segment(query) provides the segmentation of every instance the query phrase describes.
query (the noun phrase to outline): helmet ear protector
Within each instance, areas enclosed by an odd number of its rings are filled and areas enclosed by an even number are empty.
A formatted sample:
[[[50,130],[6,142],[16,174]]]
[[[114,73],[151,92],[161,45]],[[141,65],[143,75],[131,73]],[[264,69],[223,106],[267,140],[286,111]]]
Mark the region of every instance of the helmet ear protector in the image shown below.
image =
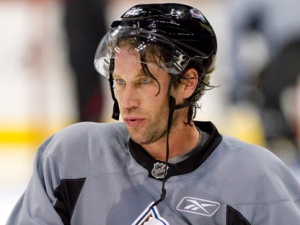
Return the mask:
[[[119,107],[113,91],[113,79],[112,74],[114,70],[114,62],[117,57],[125,61],[129,59],[121,58],[120,54],[122,50],[121,46],[127,43],[137,52],[141,55],[154,54],[159,60],[152,62],[148,62],[145,60],[138,61],[148,66],[152,65],[157,66],[166,71],[173,77],[172,82],[182,74],[191,62],[195,62],[202,67],[204,72],[210,67],[216,54],[217,48],[217,43],[215,34],[210,24],[200,11],[192,7],[185,5],[168,3],[166,4],[147,4],[137,5],[129,9],[122,15],[121,20],[115,21],[111,24],[111,28],[102,39],[97,49],[94,62],[95,68],[100,74],[108,78],[110,83],[112,99],[114,99],[113,118],[118,120],[119,116]],[[198,85],[194,94],[204,91],[203,82],[208,82],[210,76],[200,73],[204,76],[200,76]],[[185,104],[182,106],[176,106],[176,108],[183,108],[190,104]],[[140,57],[145,59],[146,57]]]

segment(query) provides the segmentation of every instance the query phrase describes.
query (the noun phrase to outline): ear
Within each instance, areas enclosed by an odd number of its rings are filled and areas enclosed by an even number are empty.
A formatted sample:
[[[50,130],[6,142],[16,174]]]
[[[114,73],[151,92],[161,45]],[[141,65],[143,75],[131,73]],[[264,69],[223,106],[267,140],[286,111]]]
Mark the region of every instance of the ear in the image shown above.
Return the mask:
[[[182,90],[182,98],[185,99],[189,98],[194,92],[197,86],[198,82],[198,74],[196,70],[197,69],[191,68],[185,72],[185,75],[186,79],[182,79],[182,81],[181,81],[183,85]]]

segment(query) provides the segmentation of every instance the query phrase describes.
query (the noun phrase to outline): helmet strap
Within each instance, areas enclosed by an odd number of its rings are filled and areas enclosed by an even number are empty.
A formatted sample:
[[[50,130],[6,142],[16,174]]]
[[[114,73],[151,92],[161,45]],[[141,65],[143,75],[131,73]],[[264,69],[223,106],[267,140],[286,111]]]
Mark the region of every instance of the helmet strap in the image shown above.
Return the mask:
[[[112,74],[114,69],[114,58],[112,58],[110,59],[109,70],[109,80],[111,95],[114,102],[113,109],[112,118],[116,120],[119,120],[120,112],[120,111],[117,100],[114,93],[113,86],[113,78]]]
[[[175,110],[176,106],[176,99],[172,96],[171,95],[171,90],[175,83],[177,78],[176,76],[171,76],[171,79],[168,86],[168,90],[167,94],[169,102],[169,111],[167,127],[166,140],[166,156],[164,166],[164,175],[162,183],[160,200],[159,199],[153,203],[152,207],[157,205],[164,200],[166,193],[165,185],[167,178],[167,171],[169,156],[169,136],[171,128],[173,118],[173,114]]]

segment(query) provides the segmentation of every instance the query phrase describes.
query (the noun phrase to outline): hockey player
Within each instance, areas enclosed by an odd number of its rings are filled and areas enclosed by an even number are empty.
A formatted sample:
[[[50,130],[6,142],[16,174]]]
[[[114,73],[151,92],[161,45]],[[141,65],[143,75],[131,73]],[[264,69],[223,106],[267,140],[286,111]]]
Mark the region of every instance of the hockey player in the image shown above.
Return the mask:
[[[8,221],[8,225],[28,224],[32,225],[51,224],[94,225],[125,225],[159,224],[170,225],[196,224],[215,225],[287,225],[300,223],[300,184],[280,159],[264,148],[248,144],[231,137],[221,135],[211,122],[201,122],[193,121],[198,100],[210,86],[209,75],[212,71],[217,50],[216,36],[210,24],[200,11],[190,6],[179,4],[146,4],[134,6],[124,13],[120,21],[113,22],[110,30],[100,42],[95,58],[95,67],[100,74],[109,77],[112,97],[114,101],[113,117],[117,120],[121,112],[123,122],[102,124],[96,123],[81,123],[73,125],[55,134],[42,144],[36,155],[33,174],[27,189],[15,207]]]

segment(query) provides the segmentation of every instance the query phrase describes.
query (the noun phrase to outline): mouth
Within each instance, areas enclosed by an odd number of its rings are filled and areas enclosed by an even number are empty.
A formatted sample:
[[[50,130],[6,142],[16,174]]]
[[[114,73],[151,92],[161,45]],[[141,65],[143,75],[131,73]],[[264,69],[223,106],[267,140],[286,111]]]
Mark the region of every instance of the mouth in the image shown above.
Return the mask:
[[[123,120],[128,126],[134,127],[142,124],[145,120],[145,118],[135,117],[127,116],[129,117],[124,117]]]

